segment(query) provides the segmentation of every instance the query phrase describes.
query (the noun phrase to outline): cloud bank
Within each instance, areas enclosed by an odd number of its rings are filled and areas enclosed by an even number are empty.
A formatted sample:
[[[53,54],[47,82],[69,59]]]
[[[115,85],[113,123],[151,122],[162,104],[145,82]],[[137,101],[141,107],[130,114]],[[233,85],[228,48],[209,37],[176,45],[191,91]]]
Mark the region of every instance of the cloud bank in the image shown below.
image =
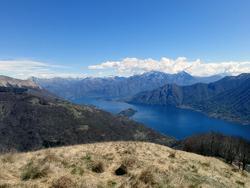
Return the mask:
[[[9,76],[22,79],[26,79],[31,76],[39,77],[43,78],[62,77],[70,77],[74,78],[79,77],[86,77],[86,74],[78,74],[62,73],[58,73],[58,69],[68,69],[71,67],[67,67],[58,65],[54,65],[46,63],[38,62],[30,60],[9,60],[11,61],[0,60],[0,74]]]
[[[89,69],[100,69],[103,71],[99,72],[99,76],[107,76],[111,74],[121,76],[129,76],[137,74],[140,74],[151,71],[159,71],[171,74],[174,74],[183,71],[195,76],[209,76],[218,74],[237,75],[243,73],[250,73],[250,62],[231,62],[209,63],[201,63],[199,59],[195,61],[189,61],[184,57],[180,57],[175,60],[164,57],[159,61],[152,59],[148,59],[126,58],[121,61],[109,62],[102,63],[98,65],[88,66]],[[87,76],[87,73],[79,74],[73,72],[74,68],[56,65],[29,60],[22,60],[0,60],[0,75],[4,75],[22,79],[26,79],[31,76],[43,78],[61,77],[68,78],[68,77],[75,78],[83,78]]]
[[[198,58],[196,61],[185,61],[188,60],[184,57],[180,57],[175,60],[163,57],[160,61],[149,59],[126,58],[121,61],[109,62],[109,61],[98,65],[88,66],[89,69],[113,69],[120,75],[126,74],[127,75],[131,75],[140,74],[151,71],[159,71],[171,74],[174,74],[183,71],[195,76],[209,76],[217,74],[222,74],[237,75],[241,73],[250,73],[250,62],[230,62],[210,63],[202,64]]]

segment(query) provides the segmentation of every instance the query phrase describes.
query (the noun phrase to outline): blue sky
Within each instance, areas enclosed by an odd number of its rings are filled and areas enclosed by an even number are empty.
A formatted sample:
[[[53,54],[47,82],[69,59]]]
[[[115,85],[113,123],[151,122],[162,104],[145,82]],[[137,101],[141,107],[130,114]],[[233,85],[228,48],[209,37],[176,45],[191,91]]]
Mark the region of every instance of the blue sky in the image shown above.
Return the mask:
[[[152,70],[163,70],[169,73],[175,73],[182,70],[198,75],[204,69],[212,69],[199,75],[206,75],[220,73],[228,73],[237,74],[241,72],[250,72],[250,0],[140,0],[7,0],[0,0],[0,74],[23,78],[33,75],[64,75],[93,76],[114,74],[119,75],[130,75]]]

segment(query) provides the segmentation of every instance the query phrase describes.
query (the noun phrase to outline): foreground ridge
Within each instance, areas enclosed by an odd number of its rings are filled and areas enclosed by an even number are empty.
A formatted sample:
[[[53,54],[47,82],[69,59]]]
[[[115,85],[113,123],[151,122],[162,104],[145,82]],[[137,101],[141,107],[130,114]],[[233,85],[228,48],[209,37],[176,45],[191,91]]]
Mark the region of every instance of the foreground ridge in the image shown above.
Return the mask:
[[[34,187],[32,188],[47,187],[54,188],[58,187],[69,188],[78,187],[76,188],[89,187],[93,188],[102,187],[125,187],[123,188],[136,187],[140,188],[147,187],[242,187],[250,187],[249,173],[238,170],[235,166],[229,165],[218,159],[176,150],[163,146],[151,143],[139,142],[107,142],[99,143],[62,147],[40,150],[35,152],[6,154],[0,156],[0,187]]]

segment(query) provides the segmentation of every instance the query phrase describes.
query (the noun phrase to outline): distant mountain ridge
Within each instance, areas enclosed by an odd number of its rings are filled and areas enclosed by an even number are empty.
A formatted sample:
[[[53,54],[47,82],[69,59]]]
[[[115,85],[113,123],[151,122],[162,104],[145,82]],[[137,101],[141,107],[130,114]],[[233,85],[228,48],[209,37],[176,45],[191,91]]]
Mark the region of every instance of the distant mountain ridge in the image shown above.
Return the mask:
[[[59,97],[54,94],[49,92],[45,89],[44,89],[39,85],[29,80],[25,80],[17,79],[6,76],[0,75],[0,87],[2,87],[2,90],[15,91],[26,89],[29,94],[35,95],[40,97],[44,97],[48,99],[58,99]]]
[[[7,87],[25,88],[37,88],[41,89],[41,86],[40,86],[29,80],[24,80],[16,79],[6,76],[0,75],[0,86]]]
[[[140,92],[152,90],[164,85],[172,83],[179,85],[189,85],[200,82],[206,82],[206,83],[214,81],[221,79],[221,76],[201,77],[194,77],[185,72],[180,72],[176,74],[167,74],[162,72],[153,71],[139,75],[135,75],[127,78],[123,77],[108,77],[100,78],[88,77],[83,79],[61,78],[44,79],[32,77],[28,79],[61,97],[66,98],[94,98],[98,97],[105,98],[113,97],[116,98],[127,97],[132,96]]]
[[[168,84],[164,86],[148,92],[143,92],[136,95],[126,100],[128,102],[133,103],[137,103],[155,105],[168,105],[175,106],[192,108],[214,117],[217,117],[226,120],[231,121],[242,124],[250,124],[250,120],[249,116],[250,112],[250,74],[242,74],[238,76],[229,76],[222,79],[216,82],[210,83],[209,84],[199,83],[188,86],[178,86],[174,84]]]
[[[216,95],[220,93],[231,89],[237,86],[249,78],[250,78],[250,74],[242,74],[236,77],[233,76],[226,77],[218,81],[207,84],[203,83],[199,83],[187,86],[179,86],[175,84],[167,84],[163,86],[151,91],[143,92],[139,93],[128,100],[130,102],[138,103],[151,104],[168,105],[177,106],[190,105],[197,101],[201,101],[202,100]]]

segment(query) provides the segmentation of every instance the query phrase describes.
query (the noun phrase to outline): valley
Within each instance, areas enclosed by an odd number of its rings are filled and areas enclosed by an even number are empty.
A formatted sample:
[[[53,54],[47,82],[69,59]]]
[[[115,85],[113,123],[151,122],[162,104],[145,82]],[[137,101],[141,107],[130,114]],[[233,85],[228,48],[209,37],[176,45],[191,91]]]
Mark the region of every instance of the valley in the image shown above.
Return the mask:
[[[0,183],[0,188],[250,188],[250,25],[250,0],[234,1],[223,0],[219,1],[131,0],[122,1],[112,0],[75,0],[0,0]]]
[[[222,96],[217,102],[222,102],[221,107],[227,102],[229,90],[231,100],[236,97],[241,100],[234,100],[234,105],[247,98],[249,86],[249,74],[226,78],[210,84],[200,83],[188,86],[178,86],[174,84],[168,84],[157,89],[149,92],[143,92],[134,96],[144,100],[143,94],[152,95],[145,101],[151,101],[151,104],[136,103],[132,104],[131,98],[119,100],[101,98],[82,98],[67,100],[60,98],[39,86],[28,81],[24,82],[20,80],[2,76],[2,81],[0,85],[0,137],[0,167],[5,170],[0,171],[0,187],[9,188],[29,187],[36,188],[40,187],[59,188],[106,187],[137,187],[177,187],[181,186],[198,187],[202,186],[209,187],[220,187],[229,184],[233,187],[248,186],[248,168],[250,154],[249,145],[249,138],[250,127],[213,118],[196,111],[178,107],[185,104],[189,107],[195,105],[207,106],[201,103],[216,96]],[[243,169],[238,169],[236,161],[242,161]],[[215,175],[221,180],[218,184],[211,174]],[[157,101],[166,101],[166,105],[157,104]],[[166,95],[162,95],[161,89],[166,88]],[[244,105],[236,105],[240,110],[242,106],[248,107],[248,103]],[[204,155],[211,157],[200,156],[192,153]],[[223,134],[243,137],[226,136]],[[174,147],[174,150],[164,146]],[[188,153],[179,150],[194,152]],[[200,103],[193,102],[198,99]],[[28,152],[23,154],[17,152]]]
[[[127,109],[130,108],[137,110],[137,113],[131,116],[130,118],[138,122],[140,122],[161,132],[165,134],[170,135],[176,138],[181,139],[192,135],[201,132],[207,132],[211,131],[218,132],[224,134],[230,135],[241,136],[249,140],[250,140],[250,126],[246,126],[235,123],[230,122],[207,116],[202,113],[189,109],[181,108],[170,106],[156,105],[134,104],[123,102],[119,102],[107,100],[101,100],[95,99],[84,98],[80,99],[75,99],[71,101],[81,104],[82,103],[93,104],[98,108],[109,112],[115,114]]]
[[[246,125],[250,124],[249,111],[249,92],[250,74],[242,74],[238,76],[228,76],[219,80],[219,76],[203,77],[198,78],[190,75],[185,72],[181,72],[177,74],[167,74],[160,72],[153,71],[146,73],[126,78],[122,77],[92,78],[86,78],[82,80],[53,78],[55,79],[39,79],[34,77],[29,79],[62,96],[66,97],[67,92],[71,92],[71,101],[78,103],[82,103],[97,106],[97,108],[105,110],[115,114],[120,112],[129,108],[135,108],[138,112],[130,117],[134,120],[140,122],[161,132],[175,137],[179,139],[200,132],[204,132],[213,131],[231,135],[242,136],[249,140],[249,126],[242,128],[242,124]],[[82,85],[76,90],[82,95],[74,94],[73,88]],[[118,87],[127,88],[126,92],[120,88],[118,93],[113,93]],[[106,92],[106,94],[93,89],[95,87]],[[125,96],[125,98],[112,100],[115,98]],[[178,110],[172,107],[182,107]],[[206,115],[217,118],[217,119],[207,117]],[[138,91],[142,92],[131,96]],[[165,84],[167,85],[156,88],[156,87]],[[84,98],[78,96],[89,96]],[[152,89],[157,88],[149,91],[142,91]],[[130,103],[127,106],[124,102]],[[206,83],[210,81],[216,82]],[[117,103],[113,101],[121,101]],[[227,120],[222,121],[218,119]]]

